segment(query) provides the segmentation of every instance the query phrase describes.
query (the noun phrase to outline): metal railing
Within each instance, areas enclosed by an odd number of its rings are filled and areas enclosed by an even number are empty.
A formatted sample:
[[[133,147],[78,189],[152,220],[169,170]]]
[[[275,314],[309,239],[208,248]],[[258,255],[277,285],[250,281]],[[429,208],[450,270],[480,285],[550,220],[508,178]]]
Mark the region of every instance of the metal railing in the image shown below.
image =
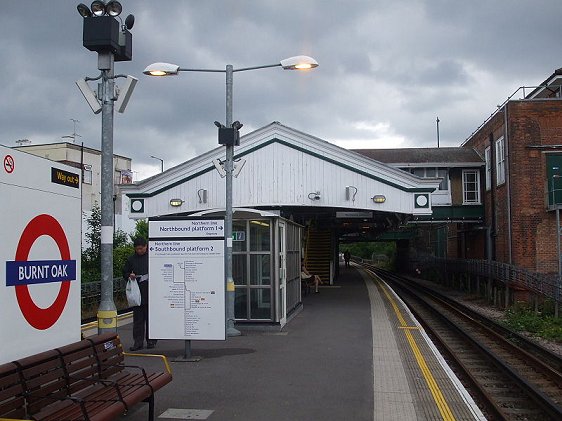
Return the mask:
[[[542,295],[546,298],[551,299],[558,303],[560,299],[561,286],[559,277],[556,275],[549,275],[532,272],[522,268],[504,263],[499,262],[474,259],[450,259],[431,257],[427,257],[419,259],[412,263],[416,267],[420,267],[422,270],[431,268],[444,273],[458,273],[483,277],[495,280],[511,287],[518,287],[529,290]]]
[[[82,319],[86,320],[94,316],[100,302],[101,288],[101,281],[89,282],[81,284],[81,297]],[[119,311],[120,310],[127,308],[127,303],[125,290],[126,286],[126,281],[122,278],[114,278],[113,283],[113,294],[115,303]]]

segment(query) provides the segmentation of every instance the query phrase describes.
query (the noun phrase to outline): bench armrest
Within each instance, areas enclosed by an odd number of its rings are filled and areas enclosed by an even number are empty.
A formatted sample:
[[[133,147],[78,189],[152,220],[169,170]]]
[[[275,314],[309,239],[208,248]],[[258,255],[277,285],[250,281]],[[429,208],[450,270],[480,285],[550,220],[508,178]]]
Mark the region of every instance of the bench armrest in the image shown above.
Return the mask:
[[[171,367],[168,360],[166,356],[158,354],[147,354],[123,352],[123,355],[128,356],[141,357],[158,358],[162,359],[163,363],[168,374],[172,374]]]
[[[142,367],[133,365],[117,364],[100,364],[100,366],[105,367],[111,367],[128,368],[132,368],[137,369],[141,371],[144,378],[145,383],[144,384],[152,388],[150,385],[145,369]]]

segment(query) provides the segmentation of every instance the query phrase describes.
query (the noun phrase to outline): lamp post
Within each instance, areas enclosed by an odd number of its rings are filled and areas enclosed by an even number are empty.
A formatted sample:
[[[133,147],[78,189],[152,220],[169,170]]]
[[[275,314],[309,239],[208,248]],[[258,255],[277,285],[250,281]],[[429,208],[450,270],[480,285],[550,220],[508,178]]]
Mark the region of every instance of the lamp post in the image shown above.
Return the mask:
[[[101,285],[100,302],[97,314],[98,324],[98,333],[115,332],[117,328],[117,312],[113,297],[113,260],[114,206],[113,131],[114,103],[117,98],[115,87],[115,77],[127,77],[123,75],[114,75],[114,61],[130,61],[132,57],[132,36],[129,30],[134,26],[134,15],[128,15],[124,24],[120,17],[122,6],[118,1],[112,0],[108,1],[94,0],[89,9],[83,2],[77,5],[78,12],[83,18],[83,47],[98,53],[98,69],[102,73],[96,78],[86,78],[75,82],[95,114],[101,113],[101,247]],[[117,109],[122,113],[132,90],[128,89],[118,96],[122,106]],[[99,80],[98,95],[94,94],[86,82]],[[134,87],[136,81],[128,85]]]
[[[164,160],[161,158],[151,155],[150,157],[154,159],[159,160],[161,163],[161,172],[165,171],[164,170]]]
[[[249,67],[234,69],[232,65],[226,65],[226,69],[205,69],[183,68],[177,65],[168,63],[154,63],[146,67],[143,73],[152,76],[167,76],[176,75],[180,72],[202,72],[225,73],[226,77],[226,117],[225,126],[219,127],[219,143],[224,144],[226,149],[226,159],[224,165],[224,169],[226,173],[225,222],[225,271],[226,307],[225,311],[226,319],[226,330],[227,336],[237,336],[241,334],[234,326],[235,317],[234,312],[235,288],[232,272],[232,221],[233,217],[232,200],[232,187],[234,146],[238,144],[238,131],[241,125],[238,121],[233,124],[233,73],[238,72],[277,67],[281,67],[285,70],[309,70],[318,66],[317,61],[307,56],[296,56],[282,60],[278,63],[274,64]],[[221,130],[232,130],[230,141],[221,141]]]

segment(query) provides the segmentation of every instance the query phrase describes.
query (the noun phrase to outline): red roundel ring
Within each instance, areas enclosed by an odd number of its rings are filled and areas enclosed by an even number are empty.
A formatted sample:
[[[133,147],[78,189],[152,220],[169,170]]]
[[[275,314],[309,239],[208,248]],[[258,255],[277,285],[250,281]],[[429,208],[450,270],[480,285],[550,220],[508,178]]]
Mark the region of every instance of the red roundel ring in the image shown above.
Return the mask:
[[[70,289],[70,280],[66,281],[62,281],[59,292],[55,300],[49,307],[45,308],[38,307],[33,300],[31,296],[27,285],[19,285],[15,287],[15,290],[18,303],[23,315],[30,325],[39,330],[46,330],[55,324],[60,317],[65,307],[68,297]],[[49,236],[56,242],[61,256],[61,260],[71,260],[69,245],[63,228],[55,218],[46,214],[42,214],[37,216],[30,221],[25,228],[22,234],[17,247],[15,258],[16,261],[27,261],[32,246],[37,239],[43,235]]]

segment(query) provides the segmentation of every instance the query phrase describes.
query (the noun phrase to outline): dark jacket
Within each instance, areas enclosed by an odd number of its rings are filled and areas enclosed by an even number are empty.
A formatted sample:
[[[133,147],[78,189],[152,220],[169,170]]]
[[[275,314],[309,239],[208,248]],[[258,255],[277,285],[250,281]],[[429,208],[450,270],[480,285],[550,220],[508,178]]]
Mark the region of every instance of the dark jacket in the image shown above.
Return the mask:
[[[131,272],[135,273],[136,276],[147,275],[148,273],[148,252],[144,253],[146,254],[140,255],[134,254],[128,257],[123,269],[123,276],[126,281],[128,279]]]

